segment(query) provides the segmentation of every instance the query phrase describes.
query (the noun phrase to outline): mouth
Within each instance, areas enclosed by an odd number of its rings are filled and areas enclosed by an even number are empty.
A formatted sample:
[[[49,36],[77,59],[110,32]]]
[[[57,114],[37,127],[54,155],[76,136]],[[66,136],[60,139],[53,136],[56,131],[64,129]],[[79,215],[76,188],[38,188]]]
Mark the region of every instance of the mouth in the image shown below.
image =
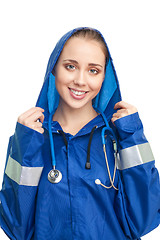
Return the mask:
[[[73,98],[80,99],[84,98],[85,96],[88,92],[89,91],[84,91],[75,89],[69,88],[70,93]]]
[[[69,88],[71,92],[78,96],[80,96],[88,92],[84,91],[76,90]]]

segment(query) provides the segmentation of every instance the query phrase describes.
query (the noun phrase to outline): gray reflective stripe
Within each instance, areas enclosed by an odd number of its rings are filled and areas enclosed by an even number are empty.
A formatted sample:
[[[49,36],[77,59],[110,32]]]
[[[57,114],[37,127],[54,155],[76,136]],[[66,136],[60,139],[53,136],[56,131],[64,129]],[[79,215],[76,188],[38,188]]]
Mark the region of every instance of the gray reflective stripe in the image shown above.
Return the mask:
[[[19,163],[9,156],[5,172],[9,178],[16,182],[20,185],[31,186],[37,186],[39,182],[40,177],[43,169],[43,167],[25,167],[20,165]]]
[[[143,164],[154,160],[154,157],[149,143],[148,142],[143,144],[133,146],[125,149],[120,150],[119,154],[120,158],[118,159],[117,168],[121,170],[129,168]]]

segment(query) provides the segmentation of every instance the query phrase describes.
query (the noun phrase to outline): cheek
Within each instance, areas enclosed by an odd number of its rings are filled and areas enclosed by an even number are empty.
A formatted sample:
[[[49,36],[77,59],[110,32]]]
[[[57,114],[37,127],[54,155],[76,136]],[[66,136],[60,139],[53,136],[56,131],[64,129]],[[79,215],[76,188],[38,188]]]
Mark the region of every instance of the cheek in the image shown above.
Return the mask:
[[[59,72],[55,77],[55,81],[56,85],[63,84],[64,84],[64,85],[69,83],[69,82],[73,80],[73,77],[70,73],[69,75],[67,71],[61,71],[63,70],[59,71]]]
[[[103,81],[103,79],[102,78],[99,78],[95,79],[96,80],[90,82],[90,88],[94,91],[98,93],[100,91]]]

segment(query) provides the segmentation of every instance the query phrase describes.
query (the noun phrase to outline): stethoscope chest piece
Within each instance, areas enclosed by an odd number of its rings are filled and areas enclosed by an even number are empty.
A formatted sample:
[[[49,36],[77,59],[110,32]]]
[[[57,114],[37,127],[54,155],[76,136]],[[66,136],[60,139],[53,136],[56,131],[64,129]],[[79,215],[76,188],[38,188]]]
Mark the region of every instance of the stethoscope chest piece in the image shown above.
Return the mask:
[[[59,183],[60,182],[62,178],[62,174],[59,170],[55,169],[52,169],[48,174],[48,180],[52,183]]]

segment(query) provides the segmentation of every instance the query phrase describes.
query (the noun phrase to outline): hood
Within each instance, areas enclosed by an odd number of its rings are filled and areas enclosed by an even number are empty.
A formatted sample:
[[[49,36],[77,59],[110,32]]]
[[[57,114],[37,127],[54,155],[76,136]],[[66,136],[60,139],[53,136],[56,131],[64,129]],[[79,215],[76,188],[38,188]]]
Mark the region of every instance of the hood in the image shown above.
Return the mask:
[[[66,42],[72,35],[75,31],[86,28],[77,28],[67,33],[59,40],[54,49],[50,57],[47,68],[43,85],[36,106],[43,108],[46,111],[44,112],[45,118],[45,122],[48,122],[48,127],[50,142],[53,169],[49,172],[48,176],[48,180],[52,183],[57,183],[61,181],[62,175],[60,171],[56,169],[56,162],[52,129],[52,121],[53,115],[58,107],[59,101],[59,94],[56,89],[55,82],[55,78],[52,71],[61,53]],[[103,146],[105,146],[105,132],[107,131],[109,132],[108,136],[111,135],[115,140],[114,134],[108,123],[110,120],[114,111],[114,104],[121,100],[121,96],[118,82],[116,74],[109,51],[107,46],[109,56],[106,64],[106,68],[105,77],[100,91],[93,101],[93,106],[97,112],[100,112],[102,116],[106,126],[102,132],[102,138]],[[94,129],[94,127],[90,134],[87,156],[86,169],[90,169],[90,145]],[[111,184],[114,188],[114,176],[112,181],[110,178]],[[99,31],[94,29],[96,31],[101,35],[104,40],[102,35]],[[109,168],[108,168],[108,173],[110,176]],[[104,152],[106,155],[105,147]],[[116,159],[115,161],[115,167],[116,165]]]
[[[55,84],[55,78],[52,73],[52,71],[63,49],[64,45],[68,39],[72,36],[72,34],[78,30],[82,29],[86,29],[86,27],[81,27],[83,28],[77,28],[72,30],[67,33],[59,40],[54,49],[49,59],[45,76],[43,85],[37,101],[36,106],[43,108],[45,111],[45,121],[48,121],[48,117],[52,114],[53,115],[58,106],[59,100],[59,94],[56,89]],[[109,121],[111,117],[114,112],[114,105],[121,100],[121,96],[117,76],[113,65],[112,60],[107,44],[106,45],[108,50],[109,58],[106,63],[106,67],[105,78],[104,80],[100,91],[96,97],[93,102],[93,106],[97,111],[102,112],[104,113],[108,121]],[[101,33],[98,30],[94,29],[96,31],[103,37]],[[106,43],[105,39],[103,38],[105,42]]]

